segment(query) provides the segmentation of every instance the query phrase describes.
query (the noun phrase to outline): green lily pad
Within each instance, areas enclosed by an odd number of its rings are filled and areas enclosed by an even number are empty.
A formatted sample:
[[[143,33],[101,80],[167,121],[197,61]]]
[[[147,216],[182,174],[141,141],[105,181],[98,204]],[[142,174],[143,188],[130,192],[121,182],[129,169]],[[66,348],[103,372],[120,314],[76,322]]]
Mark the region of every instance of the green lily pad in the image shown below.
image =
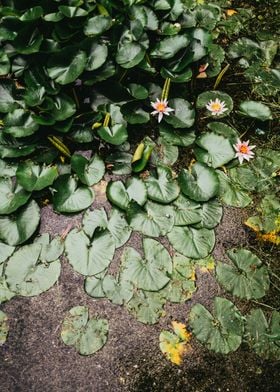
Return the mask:
[[[134,201],[140,205],[144,205],[147,199],[147,190],[145,185],[142,180],[135,177],[132,177],[126,181],[126,187],[122,181],[112,181],[108,184],[106,192],[109,200],[115,205],[123,210],[127,210],[131,202]]]
[[[179,155],[179,151],[177,146],[174,145],[169,143],[163,138],[159,137],[157,140],[157,143],[153,151],[151,156],[151,160],[152,164],[156,165],[158,164],[168,166],[172,166],[177,160]]]
[[[201,205],[198,203],[189,199],[181,194],[173,203],[172,205],[174,213],[174,225],[177,226],[182,226],[194,224],[200,222],[202,218],[201,215]]]
[[[164,118],[167,123],[171,125],[175,128],[188,128],[192,127],[195,121],[195,110],[194,110],[189,102],[181,98],[177,98],[173,99],[170,99],[168,106],[174,109],[174,112],[171,112],[170,116],[165,116],[165,118]]]
[[[242,190],[240,186],[233,181],[227,175],[221,171],[216,171],[219,179],[219,196],[223,203],[229,206],[243,208],[249,205],[252,201],[251,197],[243,190]]]
[[[172,230],[168,234],[168,238],[170,242],[177,251],[185,256],[195,259],[205,258],[212,250],[214,246],[215,242],[215,235],[214,230],[209,230],[204,228],[200,229],[196,229],[192,227],[186,226],[182,227],[178,226],[174,226]]]
[[[143,260],[141,256],[134,248],[129,247],[125,249],[122,257],[121,276],[121,280],[130,282],[138,288],[150,291],[158,291],[166,285],[170,281],[169,275],[172,271],[172,262],[168,252],[161,244],[153,239],[146,238],[143,240],[144,258]]]
[[[109,328],[107,319],[101,319],[93,318],[89,319],[88,308],[84,306],[77,306],[72,308],[66,316],[63,322],[61,332],[61,338],[66,345],[73,346],[75,347],[76,351],[85,356],[93,354],[102,348],[105,344],[107,340],[108,330]]]
[[[65,242],[65,251],[68,259],[74,270],[83,275],[96,275],[108,268],[114,256],[115,250],[115,242],[111,234],[107,232],[96,233],[91,240],[82,230],[73,229],[67,236]]]
[[[53,201],[54,209],[59,212],[64,213],[71,213],[78,212],[89,207],[92,203],[94,199],[94,194],[92,189],[84,185],[79,186],[76,179],[69,174],[62,175],[54,182],[53,186],[55,190],[53,197]]]
[[[166,301],[166,300],[161,294],[156,292],[139,291],[134,294],[132,298],[125,306],[128,311],[139,321],[145,324],[154,324],[159,321],[160,317],[164,315],[164,311],[163,307]]]
[[[190,41],[189,37],[186,35],[175,35],[177,36],[173,36],[165,38],[159,41],[159,42],[150,54],[152,58],[153,57],[163,59],[168,59],[173,58],[173,57],[177,52],[183,48],[186,48]]]
[[[217,226],[220,222],[222,218],[223,213],[223,209],[220,203],[215,199],[209,201],[202,204],[200,212],[201,212],[201,221],[195,225],[193,226],[196,228],[204,228],[211,229]]]
[[[194,150],[197,160],[206,164],[214,168],[220,167],[231,161],[235,156],[235,152],[233,148],[232,143],[226,138],[224,136],[215,134],[216,133],[207,132],[202,135],[196,140],[196,144],[200,147]]]
[[[218,177],[214,169],[209,167],[203,163],[195,163],[192,167],[190,172],[184,168],[179,175],[179,184],[183,193],[191,199],[198,202],[201,201],[207,201],[216,196],[219,190],[219,182]]]
[[[189,323],[193,333],[200,342],[206,345],[207,348],[218,353],[227,354],[237,350],[241,343],[244,328],[242,315],[240,313],[233,303],[226,299],[219,297],[214,298],[213,315],[203,306],[201,304],[197,304],[192,307],[189,317]]]
[[[106,274],[107,270],[106,270],[101,273],[94,276],[89,276],[85,278],[84,285],[85,292],[90,296],[94,298],[102,298],[106,297],[102,284],[103,283],[103,279]]]
[[[29,136],[34,134],[38,130],[39,126],[35,121],[31,113],[23,109],[15,109],[14,111],[7,114],[4,119],[4,123],[3,132],[16,138],[20,138]]]
[[[12,254],[14,252],[15,248],[14,246],[10,246],[4,243],[0,242],[0,265],[6,261]]]
[[[29,192],[41,190],[51,185],[58,176],[58,171],[56,166],[44,166],[46,165],[41,166],[29,160],[24,162],[20,163],[17,170],[16,175],[18,183],[27,191]]]
[[[26,296],[34,296],[46,291],[53,286],[59,277],[61,268],[59,259],[49,262],[42,258],[41,253],[43,249],[43,245],[39,243],[32,243],[34,244],[24,246],[17,250],[8,260],[5,271],[6,281],[10,290],[19,295]]]
[[[31,195],[31,193],[26,191],[21,185],[15,183],[9,178],[0,178],[0,215],[6,214],[10,214],[15,211],[21,206],[27,202]]]
[[[248,250],[244,249],[231,249],[226,253],[234,265],[218,262],[216,268],[216,274],[218,282],[228,291],[239,298],[252,299],[258,299],[263,297],[269,289],[269,283],[270,283],[268,270],[266,266],[262,265],[261,261],[258,257]]]
[[[132,231],[127,222],[123,213],[116,209],[112,209],[110,213],[110,218],[108,219],[104,207],[100,210],[87,211],[84,215],[82,225],[83,225],[83,229],[88,236],[91,237],[94,235],[96,229],[100,229],[98,230],[101,231],[107,230],[112,236],[115,243],[116,248],[123,246],[128,240],[130,236]]]
[[[86,24],[84,26],[84,34],[88,36],[93,37],[101,34],[107,30],[111,27],[112,21],[110,17],[102,15],[97,15],[87,20]]]
[[[148,196],[151,200],[165,204],[168,204],[177,198],[180,192],[180,188],[179,187],[176,180],[174,179],[172,171],[169,167],[165,166],[158,165],[156,171],[157,169],[157,175],[150,175],[145,181],[147,189]]]
[[[97,132],[100,137],[105,141],[108,143],[115,145],[120,145],[126,141],[128,136],[126,126],[123,124],[116,124],[110,127],[106,127],[102,126],[103,127],[98,128]]]
[[[15,293],[10,290],[7,284],[4,274],[4,264],[0,265],[0,304],[10,300],[12,298],[16,295]]]
[[[119,281],[112,276],[108,275],[106,275],[103,280],[102,283],[102,287],[104,292],[106,296],[113,304],[122,305],[127,302],[132,298],[133,294],[133,284],[130,282],[123,280]]]
[[[30,203],[23,207],[22,207],[14,213],[6,216],[0,216],[0,239],[7,244],[12,246],[19,245],[23,243],[32,236],[36,229],[40,221],[40,211],[39,207],[33,199]]]
[[[162,122],[159,127],[160,136],[166,140],[169,144],[177,146],[187,147],[194,143],[196,136],[193,130],[178,129],[180,128],[176,129],[169,125]]]
[[[250,347],[253,348],[256,353],[263,358],[270,360],[274,360],[279,361],[280,357],[280,313],[276,311],[273,311],[269,322],[266,319],[265,315],[261,309],[253,309],[250,313],[246,318],[245,331],[245,337]]]
[[[193,262],[188,258],[184,256],[179,254],[175,254],[173,261],[173,269],[170,280],[166,287],[162,291],[168,301],[175,303],[183,303],[190,299],[196,290],[195,279],[195,268]]]
[[[239,105],[240,112],[243,116],[254,118],[258,120],[265,121],[273,119],[272,114],[270,108],[266,105],[261,102],[253,101],[248,100],[250,101],[245,101],[241,102],[240,107]]]
[[[145,236],[157,237],[162,235],[166,235],[172,228],[174,224],[174,217],[172,208],[169,206],[165,206],[155,203],[148,201],[142,209],[140,206],[134,204],[128,211],[128,220],[131,227],[136,231],[141,231]]]
[[[8,336],[9,330],[9,328],[8,319],[7,314],[0,310],[0,346],[2,346],[6,341]]]
[[[100,156],[96,154],[89,160],[83,156],[78,154],[74,154],[71,158],[71,166],[78,176],[81,182],[86,185],[91,186],[98,183],[103,177],[105,173],[105,165],[103,161]]]

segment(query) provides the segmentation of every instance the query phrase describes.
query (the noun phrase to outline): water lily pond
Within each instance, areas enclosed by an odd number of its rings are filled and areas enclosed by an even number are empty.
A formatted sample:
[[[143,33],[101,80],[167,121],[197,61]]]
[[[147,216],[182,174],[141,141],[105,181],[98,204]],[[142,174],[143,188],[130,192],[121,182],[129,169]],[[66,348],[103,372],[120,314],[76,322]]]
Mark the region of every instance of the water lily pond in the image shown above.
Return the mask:
[[[275,391],[279,389],[280,331],[280,213],[279,182],[280,171],[279,102],[280,79],[279,60],[279,40],[276,20],[279,16],[277,1],[183,0],[40,0],[2,0],[0,8],[0,368],[2,391],[197,391]]]

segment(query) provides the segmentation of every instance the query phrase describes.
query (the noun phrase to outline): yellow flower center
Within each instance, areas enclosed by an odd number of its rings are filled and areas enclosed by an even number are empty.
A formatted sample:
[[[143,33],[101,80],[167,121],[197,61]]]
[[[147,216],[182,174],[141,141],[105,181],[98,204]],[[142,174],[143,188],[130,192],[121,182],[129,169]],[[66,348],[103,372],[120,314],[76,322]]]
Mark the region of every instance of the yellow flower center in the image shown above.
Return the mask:
[[[216,102],[214,103],[212,103],[211,106],[212,111],[220,111],[221,109],[221,104]]]
[[[164,112],[166,108],[166,104],[161,102],[159,102],[158,104],[157,102],[156,109],[158,112]]]
[[[242,145],[240,148],[240,152],[244,154],[247,154],[249,151],[248,147],[246,145]]]

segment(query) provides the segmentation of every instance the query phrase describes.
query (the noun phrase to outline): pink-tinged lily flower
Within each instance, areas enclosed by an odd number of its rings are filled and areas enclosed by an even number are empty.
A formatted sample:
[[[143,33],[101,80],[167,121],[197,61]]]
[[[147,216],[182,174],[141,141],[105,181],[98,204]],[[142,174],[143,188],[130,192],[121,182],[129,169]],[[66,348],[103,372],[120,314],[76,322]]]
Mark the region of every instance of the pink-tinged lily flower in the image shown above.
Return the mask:
[[[249,140],[248,140],[245,142],[241,142],[241,140],[239,138],[237,142],[234,146],[233,144],[233,146],[236,152],[236,153],[235,157],[239,159],[240,164],[242,164],[244,159],[248,161],[254,157],[254,152],[252,152],[252,148],[253,150],[256,146],[255,145],[251,146],[249,146]]]
[[[151,114],[154,115],[158,115],[158,122],[161,122],[163,115],[169,115],[170,113],[171,112],[175,110],[169,107],[168,108],[168,103],[167,99],[161,100],[160,100],[157,98],[156,102],[151,102],[151,106],[155,109]]]
[[[213,116],[218,116],[228,110],[228,108],[226,108],[226,106],[225,102],[220,100],[217,98],[216,97],[215,101],[211,100],[207,103],[206,108],[210,111]]]

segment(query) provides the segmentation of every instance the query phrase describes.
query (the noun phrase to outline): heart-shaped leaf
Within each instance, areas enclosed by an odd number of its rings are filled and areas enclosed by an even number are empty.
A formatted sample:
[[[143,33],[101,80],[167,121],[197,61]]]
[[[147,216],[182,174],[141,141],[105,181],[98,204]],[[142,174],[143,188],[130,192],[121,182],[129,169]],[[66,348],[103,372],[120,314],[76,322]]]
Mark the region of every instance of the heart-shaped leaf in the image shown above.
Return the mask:
[[[17,180],[20,185],[27,191],[29,192],[41,190],[51,185],[58,176],[58,171],[56,166],[47,166],[43,165],[43,166],[38,165],[30,160],[28,160],[19,164],[16,174]]]
[[[92,190],[84,185],[79,186],[75,178],[68,174],[64,174],[57,179],[53,185],[55,190],[53,197],[53,201],[54,209],[59,212],[64,213],[71,213],[78,212],[89,207],[92,203],[94,199],[94,194]]]
[[[163,307],[166,301],[164,297],[160,293],[154,292],[141,291],[137,291],[133,296],[131,300],[125,305],[126,309],[139,321],[145,324],[153,324],[157,323],[160,317],[164,315],[164,311]]]
[[[206,257],[212,250],[214,246],[215,242],[215,234],[213,230],[204,229],[196,229],[192,227],[186,226],[182,227],[174,226],[172,230],[168,234],[168,238],[171,243],[176,250],[186,256],[194,259],[198,259]]]
[[[152,239],[146,238],[143,240],[144,258],[143,260],[141,256],[134,248],[129,247],[125,249],[122,258],[122,265],[121,280],[130,282],[138,288],[150,291],[158,291],[166,285],[170,281],[169,275],[172,271],[172,263],[168,251],[158,242]]]
[[[191,172],[185,169],[182,170],[179,176],[179,184],[183,193],[191,199],[197,201],[207,201],[216,196],[219,190],[219,182],[218,177],[216,173],[213,169],[202,163],[195,163],[191,168]]]
[[[263,297],[269,289],[269,275],[267,267],[263,266],[261,260],[255,255],[248,250],[244,249],[231,249],[226,253],[234,265],[229,265],[224,263],[218,262],[216,269],[216,274],[218,282],[228,291],[232,293],[232,294],[241,298],[250,299],[258,299]]]
[[[245,336],[248,343],[254,350],[258,355],[266,359],[271,360],[279,361],[280,357],[280,349],[279,345],[280,341],[280,313],[276,311],[273,311],[269,322],[266,319],[265,315],[261,309],[253,309],[247,317],[246,324],[245,326],[246,330]]]
[[[161,203],[168,204],[178,197],[179,193],[180,193],[180,189],[176,181],[173,177],[172,171],[169,167],[165,166],[157,165],[157,175],[150,175],[145,181],[147,188],[148,197],[152,200]]]
[[[102,15],[97,15],[87,20],[87,21],[84,27],[84,34],[88,36],[93,37],[101,34],[107,30],[111,27],[112,21],[110,17]]]
[[[169,124],[173,126],[175,128],[191,128],[195,121],[195,112],[194,110],[189,102],[181,98],[176,98],[174,99],[170,99],[169,103],[169,107],[173,108],[175,112],[172,112],[170,116],[165,116],[165,121]]]
[[[231,180],[226,174],[221,171],[216,171],[219,179],[219,195],[223,203],[230,206],[243,208],[250,204],[252,200],[248,194],[242,190],[240,186]]]
[[[271,120],[272,118],[272,114],[270,108],[266,105],[261,102],[253,101],[248,100],[250,101],[245,101],[241,102],[240,107],[239,105],[240,112],[242,115],[253,118],[263,121]]]
[[[204,228],[211,229],[215,227],[220,223],[223,213],[223,209],[220,203],[215,199],[209,201],[201,204],[201,221],[195,225],[193,226],[196,228]]]
[[[214,302],[213,315],[203,306],[201,304],[197,304],[192,307],[189,317],[189,323],[193,333],[199,341],[206,345],[207,348],[218,353],[227,354],[237,350],[242,341],[243,329],[244,331],[243,319],[240,313],[233,303],[226,299],[225,298],[215,297]]]
[[[122,181],[118,181],[110,182],[107,187],[107,196],[110,201],[118,207],[122,209],[127,210],[129,206],[131,201],[136,201],[140,205],[144,205],[147,199],[147,190],[145,185],[142,180],[135,177],[131,177],[133,178],[128,179],[125,186]]]
[[[93,354],[102,348],[106,344],[109,326],[106,319],[89,318],[88,308],[84,306],[77,306],[70,309],[63,322],[61,332],[61,337],[64,343],[69,346],[74,346],[77,351],[82,355],[89,355]]]
[[[18,209],[18,208],[26,203],[30,197],[31,193],[22,188],[20,185],[13,183],[12,179],[8,178],[0,178],[0,215],[6,214],[10,214]]]
[[[14,213],[7,216],[0,216],[0,239],[6,243],[13,246],[18,245],[23,243],[32,236],[36,229],[39,223],[40,219],[40,211],[39,207],[33,199],[29,204],[21,208]]]
[[[3,131],[8,134],[17,138],[25,137],[29,136],[33,134],[38,130],[39,126],[34,120],[33,116],[27,111],[23,109],[15,109],[13,112],[9,113],[5,116],[4,125]]]
[[[115,250],[115,242],[112,236],[107,232],[96,233],[90,241],[89,237],[81,230],[73,229],[67,236],[65,242],[65,248],[66,254],[70,263],[77,272],[83,275],[96,275],[105,270],[109,265],[113,258]]]
[[[233,109],[233,102],[231,97],[227,94],[223,92],[215,90],[216,91],[207,91],[200,94],[197,99],[196,105],[199,110],[203,108],[206,110],[206,114],[210,117],[211,116],[216,116],[220,118],[226,117]],[[206,108],[209,104],[211,107],[211,109]],[[213,107],[211,105],[214,101]]]
[[[102,283],[102,287],[104,292],[106,296],[111,302],[115,304],[122,305],[127,302],[132,298],[133,294],[133,284],[130,282],[123,280],[119,281],[112,276],[108,275],[106,275],[103,280]]]
[[[182,226],[194,224],[200,222],[202,218],[201,213],[201,205],[198,203],[193,201],[182,195],[180,195],[172,204],[173,208],[174,218],[174,225],[178,226]]]
[[[49,263],[41,259],[42,244],[38,243],[35,243],[30,245],[26,245],[17,250],[9,259],[5,271],[6,281],[10,290],[19,295],[26,296],[34,296],[46,291],[51,287],[52,287],[59,277],[61,268],[59,260],[55,260]]]
[[[71,164],[72,168],[77,174],[82,183],[86,185],[90,186],[99,182],[102,178],[105,172],[105,165],[103,161],[100,156],[96,154],[89,160],[82,156],[83,155],[75,154],[71,158]]]
[[[164,123],[161,123],[159,127],[160,134],[162,138],[163,138],[169,143],[172,145],[186,147],[190,146],[195,141],[196,137],[194,131],[182,129],[176,129],[171,126]]]

